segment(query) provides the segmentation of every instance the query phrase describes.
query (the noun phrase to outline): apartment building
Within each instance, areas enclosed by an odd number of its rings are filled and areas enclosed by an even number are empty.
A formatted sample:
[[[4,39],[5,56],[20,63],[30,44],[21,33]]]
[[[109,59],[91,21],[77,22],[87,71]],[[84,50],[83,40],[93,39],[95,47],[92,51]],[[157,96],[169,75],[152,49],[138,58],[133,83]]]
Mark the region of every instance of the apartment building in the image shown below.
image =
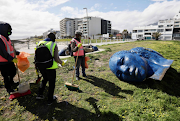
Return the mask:
[[[82,31],[83,35],[86,39],[88,37],[94,39],[95,39],[96,36],[109,33],[110,35],[111,33],[111,21],[105,20],[99,17],[95,17],[87,16],[89,17],[85,17],[78,21],[78,30]]]
[[[152,37],[153,33],[158,32],[162,33],[161,34],[160,38],[158,39],[163,40],[175,40],[180,39],[180,12],[174,16],[174,18],[163,20],[159,20],[157,25],[153,25],[138,27],[134,27],[133,30],[132,35],[132,39],[155,39]]]
[[[178,15],[177,13],[174,17],[174,24],[173,35],[173,39],[178,40],[180,40],[180,10]]]
[[[88,38],[86,37],[93,38],[94,40],[95,36],[109,33],[110,35],[111,33],[111,21],[105,20],[101,18],[97,17],[93,17],[89,16],[88,17],[80,18],[81,19],[77,18],[79,19],[64,18],[64,19],[60,21],[60,28],[61,36],[71,36],[73,37],[76,30],[82,31],[83,35],[83,37]]]
[[[75,19],[69,18],[65,18],[61,20],[60,23],[60,30],[61,36],[62,38],[67,37],[74,37],[75,36],[75,32],[78,28],[78,20],[80,20],[80,18],[73,18]]]

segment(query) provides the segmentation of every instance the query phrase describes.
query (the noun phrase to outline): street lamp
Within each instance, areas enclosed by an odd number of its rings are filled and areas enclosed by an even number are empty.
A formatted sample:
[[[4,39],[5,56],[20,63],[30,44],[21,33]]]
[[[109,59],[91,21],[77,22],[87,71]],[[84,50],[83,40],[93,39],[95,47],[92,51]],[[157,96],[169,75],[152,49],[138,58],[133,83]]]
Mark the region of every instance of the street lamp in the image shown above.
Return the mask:
[[[86,9],[87,21],[87,28],[88,26],[87,32],[88,44],[89,46],[89,36],[88,38],[89,34],[89,26],[88,13],[87,8],[82,8],[85,9]]]

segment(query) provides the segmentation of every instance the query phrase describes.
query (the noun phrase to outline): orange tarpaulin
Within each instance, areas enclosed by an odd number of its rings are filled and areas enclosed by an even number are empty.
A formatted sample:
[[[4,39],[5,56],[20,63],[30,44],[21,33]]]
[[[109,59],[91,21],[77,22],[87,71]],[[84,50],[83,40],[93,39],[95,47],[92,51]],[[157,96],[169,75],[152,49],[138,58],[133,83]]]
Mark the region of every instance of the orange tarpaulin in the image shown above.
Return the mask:
[[[27,58],[29,55],[30,57],[30,54],[25,52],[20,52],[19,56],[18,54],[17,57],[18,62],[17,65],[18,67],[21,72],[25,72],[25,70],[27,70],[29,68],[30,64]]]

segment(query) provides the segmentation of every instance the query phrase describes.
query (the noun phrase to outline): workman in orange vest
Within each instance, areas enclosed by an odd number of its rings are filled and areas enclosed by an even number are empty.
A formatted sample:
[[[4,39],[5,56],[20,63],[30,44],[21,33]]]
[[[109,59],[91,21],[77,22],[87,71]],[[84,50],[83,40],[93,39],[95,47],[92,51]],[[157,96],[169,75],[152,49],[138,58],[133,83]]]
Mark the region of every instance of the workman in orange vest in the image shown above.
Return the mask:
[[[81,42],[81,38],[82,32],[81,32],[77,30],[76,30],[75,34],[75,38],[74,38],[70,41],[71,45],[71,51],[73,51],[73,55],[75,59],[75,63],[76,62],[77,54],[78,56],[78,58],[76,68],[76,80],[79,80],[79,68],[81,65],[82,71],[82,75],[83,77],[87,77],[85,71],[85,53]],[[78,54],[78,49],[79,49],[79,53]]]
[[[12,45],[11,41],[9,37],[12,33],[12,29],[10,25],[10,24],[0,21],[0,67],[1,75],[3,76],[4,80],[5,87],[8,93],[14,92],[13,88],[11,87],[16,86],[20,83],[19,82],[15,83],[13,80],[13,79],[16,74],[16,68],[14,64],[15,63],[17,63],[17,59],[15,58],[15,54],[18,55],[19,55],[19,52],[14,50],[13,46]]]

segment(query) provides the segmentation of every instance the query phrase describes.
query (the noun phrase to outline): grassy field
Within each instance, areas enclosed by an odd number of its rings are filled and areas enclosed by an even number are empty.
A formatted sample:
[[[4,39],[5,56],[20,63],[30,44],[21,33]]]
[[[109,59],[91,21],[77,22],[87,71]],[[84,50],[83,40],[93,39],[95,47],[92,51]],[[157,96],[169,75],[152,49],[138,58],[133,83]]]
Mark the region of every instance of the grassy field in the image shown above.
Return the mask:
[[[35,83],[37,77],[35,71],[33,61],[33,54],[28,58],[31,64],[30,68],[23,73],[20,73],[21,81],[29,81],[32,94],[9,101],[9,96],[4,87],[2,76],[0,82],[0,120],[5,121],[50,121],[122,121],[179,121],[180,119],[180,55],[180,41],[135,41],[137,42],[99,46],[97,47],[105,49],[105,51],[86,55],[90,57],[88,64],[89,68],[85,70],[88,78],[83,78],[80,74],[81,79],[74,82],[80,86],[80,91],[69,91],[64,85],[66,81],[71,82],[73,74],[74,59],[73,57],[67,58],[68,62],[64,67],[57,69],[57,73],[55,93],[58,97],[58,101],[50,106],[47,106],[47,98],[41,101],[37,101],[36,98],[39,85]],[[123,50],[129,50],[135,47],[143,47],[150,48],[162,54],[165,58],[175,60],[166,73],[162,81],[159,81],[151,79],[147,79],[143,82],[139,83],[129,83],[121,81],[112,73],[109,67],[109,59],[115,52]],[[48,85],[44,93],[45,97],[47,95]],[[13,80],[18,81],[17,76]]]

